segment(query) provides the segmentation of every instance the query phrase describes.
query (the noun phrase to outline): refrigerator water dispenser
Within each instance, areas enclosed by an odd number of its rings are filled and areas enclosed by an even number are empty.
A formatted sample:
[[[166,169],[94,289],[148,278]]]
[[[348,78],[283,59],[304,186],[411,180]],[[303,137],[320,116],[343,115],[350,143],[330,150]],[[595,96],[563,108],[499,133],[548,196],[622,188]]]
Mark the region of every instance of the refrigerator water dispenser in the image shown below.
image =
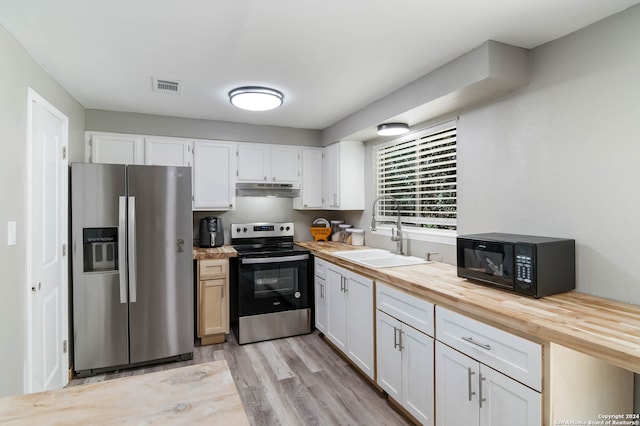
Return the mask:
[[[84,272],[109,272],[118,270],[118,227],[111,227],[109,228],[83,228],[83,254]]]

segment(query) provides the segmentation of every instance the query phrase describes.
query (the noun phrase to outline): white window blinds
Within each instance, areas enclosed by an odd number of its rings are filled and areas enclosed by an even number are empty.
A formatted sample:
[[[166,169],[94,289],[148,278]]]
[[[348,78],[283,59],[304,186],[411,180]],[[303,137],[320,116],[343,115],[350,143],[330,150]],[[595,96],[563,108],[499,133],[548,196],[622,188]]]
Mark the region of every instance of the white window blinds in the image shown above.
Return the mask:
[[[376,149],[377,189],[377,196],[391,195],[398,200],[403,224],[423,228],[447,230],[456,230],[457,212],[456,152],[457,146],[456,129],[457,121],[452,121],[395,140],[380,146]],[[380,221],[395,222],[397,214],[395,204],[390,200],[381,199],[378,203],[376,218]]]

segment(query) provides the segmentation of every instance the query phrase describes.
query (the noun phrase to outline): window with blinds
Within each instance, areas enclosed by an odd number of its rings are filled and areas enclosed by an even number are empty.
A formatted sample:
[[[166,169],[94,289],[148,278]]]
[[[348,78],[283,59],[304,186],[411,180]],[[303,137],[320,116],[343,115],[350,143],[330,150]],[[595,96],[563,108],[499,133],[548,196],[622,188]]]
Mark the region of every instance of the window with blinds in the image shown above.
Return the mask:
[[[402,223],[420,229],[447,230],[456,230],[457,218],[457,191],[456,154],[457,146],[456,129],[457,121],[451,121],[381,145],[376,150],[377,197],[392,196],[398,201]],[[383,222],[395,223],[397,217],[396,204],[391,200],[382,198],[377,203],[376,220]]]

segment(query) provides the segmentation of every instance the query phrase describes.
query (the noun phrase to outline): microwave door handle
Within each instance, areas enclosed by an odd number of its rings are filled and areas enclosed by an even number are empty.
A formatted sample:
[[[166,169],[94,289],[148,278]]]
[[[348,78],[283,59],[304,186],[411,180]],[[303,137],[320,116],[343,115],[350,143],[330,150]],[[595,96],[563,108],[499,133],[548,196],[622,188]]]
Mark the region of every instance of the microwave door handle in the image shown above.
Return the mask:
[[[136,247],[136,221],[135,196],[128,196],[128,226],[129,230],[128,235],[128,253],[129,285],[129,295],[130,303],[136,303],[137,283]]]
[[[119,196],[119,214],[118,237],[118,257],[119,279],[119,283],[120,303],[122,304],[127,303],[126,284],[127,277],[126,254],[126,241],[127,237],[126,230],[126,196]]]

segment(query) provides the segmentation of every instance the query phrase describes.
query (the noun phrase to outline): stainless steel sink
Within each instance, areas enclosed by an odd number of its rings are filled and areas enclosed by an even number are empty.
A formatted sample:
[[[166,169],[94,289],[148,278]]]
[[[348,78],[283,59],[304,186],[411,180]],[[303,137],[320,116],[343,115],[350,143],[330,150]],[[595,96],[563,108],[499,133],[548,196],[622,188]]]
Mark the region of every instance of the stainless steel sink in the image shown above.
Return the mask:
[[[379,268],[403,266],[413,265],[426,263],[428,262],[424,259],[412,256],[407,256],[395,254],[383,249],[367,249],[363,250],[343,251],[331,253],[336,256],[348,260],[373,268]]]

